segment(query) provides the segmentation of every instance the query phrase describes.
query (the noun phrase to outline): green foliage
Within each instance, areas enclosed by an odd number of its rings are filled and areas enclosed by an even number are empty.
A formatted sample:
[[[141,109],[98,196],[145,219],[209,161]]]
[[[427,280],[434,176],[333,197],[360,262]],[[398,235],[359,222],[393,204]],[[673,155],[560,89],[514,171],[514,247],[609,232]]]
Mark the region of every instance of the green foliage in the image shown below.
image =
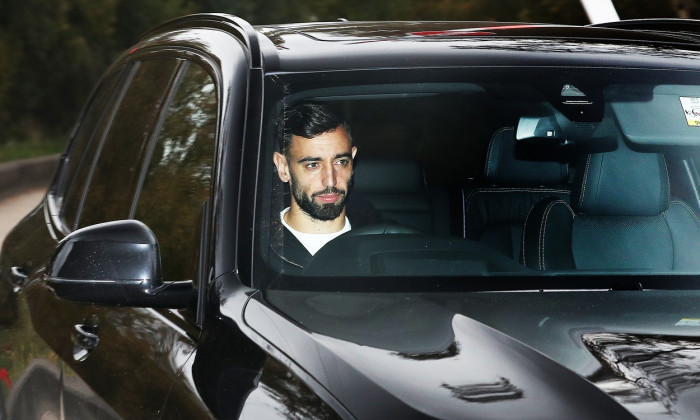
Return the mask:
[[[16,160],[29,158],[37,156],[41,156],[61,153],[65,149],[66,141],[64,138],[53,138],[49,139],[30,141],[11,141],[4,144],[0,144],[0,163]]]
[[[104,0],[97,2],[90,0],[25,0],[21,2],[6,1],[0,3],[0,144],[11,141],[34,140],[67,132],[97,79],[118,54],[129,46],[146,29],[168,19],[197,11],[196,7],[186,0]]]
[[[92,87],[109,64],[147,29],[168,19],[195,12],[224,12],[236,14],[255,24],[309,21],[331,21],[341,17],[353,20],[477,20],[522,21],[569,24],[584,24],[588,21],[579,0],[340,0],[26,0],[20,1],[0,0],[0,145],[12,141],[33,141],[46,136],[66,135]],[[669,0],[613,0],[621,19],[650,17],[678,17]],[[692,17],[700,17],[698,7],[685,7]],[[684,4],[695,5],[694,0],[683,0]]]

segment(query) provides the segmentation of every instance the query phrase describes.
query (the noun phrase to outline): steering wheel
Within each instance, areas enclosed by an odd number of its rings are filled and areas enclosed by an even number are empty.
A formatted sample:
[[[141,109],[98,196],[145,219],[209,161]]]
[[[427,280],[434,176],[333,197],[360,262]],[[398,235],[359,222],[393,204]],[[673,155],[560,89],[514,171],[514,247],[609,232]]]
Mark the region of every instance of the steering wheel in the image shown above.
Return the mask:
[[[344,236],[376,235],[389,234],[424,234],[426,233],[416,228],[395,223],[381,223],[377,224],[373,224],[359,227],[360,228],[353,228],[348,232],[343,235]]]

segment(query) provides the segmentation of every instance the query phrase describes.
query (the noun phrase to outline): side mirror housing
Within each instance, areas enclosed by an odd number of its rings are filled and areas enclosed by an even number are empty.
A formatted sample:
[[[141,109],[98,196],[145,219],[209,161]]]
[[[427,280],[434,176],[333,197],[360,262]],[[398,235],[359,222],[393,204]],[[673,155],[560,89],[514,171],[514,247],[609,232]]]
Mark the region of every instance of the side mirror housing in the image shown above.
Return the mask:
[[[160,255],[158,242],[152,231],[144,224],[136,220],[121,220],[88,226],[71,233],[60,242],[48,266],[46,281],[58,297],[75,302],[104,305],[143,307],[160,307],[177,308],[184,307],[191,303],[194,296],[192,281],[163,282],[161,276]]]

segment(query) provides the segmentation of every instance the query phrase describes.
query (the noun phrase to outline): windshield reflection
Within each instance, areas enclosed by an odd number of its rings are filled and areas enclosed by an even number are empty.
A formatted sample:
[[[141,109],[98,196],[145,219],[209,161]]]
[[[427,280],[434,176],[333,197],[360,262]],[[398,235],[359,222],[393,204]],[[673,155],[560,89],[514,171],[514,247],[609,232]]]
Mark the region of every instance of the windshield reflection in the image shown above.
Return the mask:
[[[523,398],[524,395],[523,391],[511,384],[509,380],[501,377],[499,381],[492,383],[474,384],[455,386],[451,386],[443,383],[442,387],[451,391],[454,397],[469,402],[484,403],[503,400]]]
[[[700,343],[697,339],[656,336],[638,336],[629,334],[601,333],[599,334],[586,334],[582,337],[589,350],[614,372],[616,377],[612,378],[606,377],[598,382],[599,386],[617,398],[626,402],[638,404],[659,401],[669,414],[679,414],[677,403],[681,394],[700,385],[700,373],[696,370],[700,361]]]

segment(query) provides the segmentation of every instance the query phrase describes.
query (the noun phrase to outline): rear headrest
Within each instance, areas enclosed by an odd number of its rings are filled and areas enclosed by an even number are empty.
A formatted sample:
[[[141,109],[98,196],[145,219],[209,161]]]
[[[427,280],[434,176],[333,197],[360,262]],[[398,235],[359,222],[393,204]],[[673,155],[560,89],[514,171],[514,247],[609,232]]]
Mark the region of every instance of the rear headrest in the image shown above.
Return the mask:
[[[571,204],[574,210],[590,215],[609,216],[656,216],[668,209],[670,197],[669,179],[665,160],[662,154],[652,153],[641,153],[632,151],[621,141],[618,149],[612,152],[587,155],[580,162],[576,173]]]
[[[568,166],[558,162],[518,160],[515,155],[515,129],[511,127],[505,127],[495,132],[490,141],[485,170],[485,176],[488,181],[497,185],[530,186],[551,186],[565,184],[568,180]]]
[[[426,189],[422,170],[419,163],[415,160],[394,158],[390,159],[370,157],[357,158],[354,167],[354,189],[360,192],[368,194],[389,193],[409,193],[423,191]]]

